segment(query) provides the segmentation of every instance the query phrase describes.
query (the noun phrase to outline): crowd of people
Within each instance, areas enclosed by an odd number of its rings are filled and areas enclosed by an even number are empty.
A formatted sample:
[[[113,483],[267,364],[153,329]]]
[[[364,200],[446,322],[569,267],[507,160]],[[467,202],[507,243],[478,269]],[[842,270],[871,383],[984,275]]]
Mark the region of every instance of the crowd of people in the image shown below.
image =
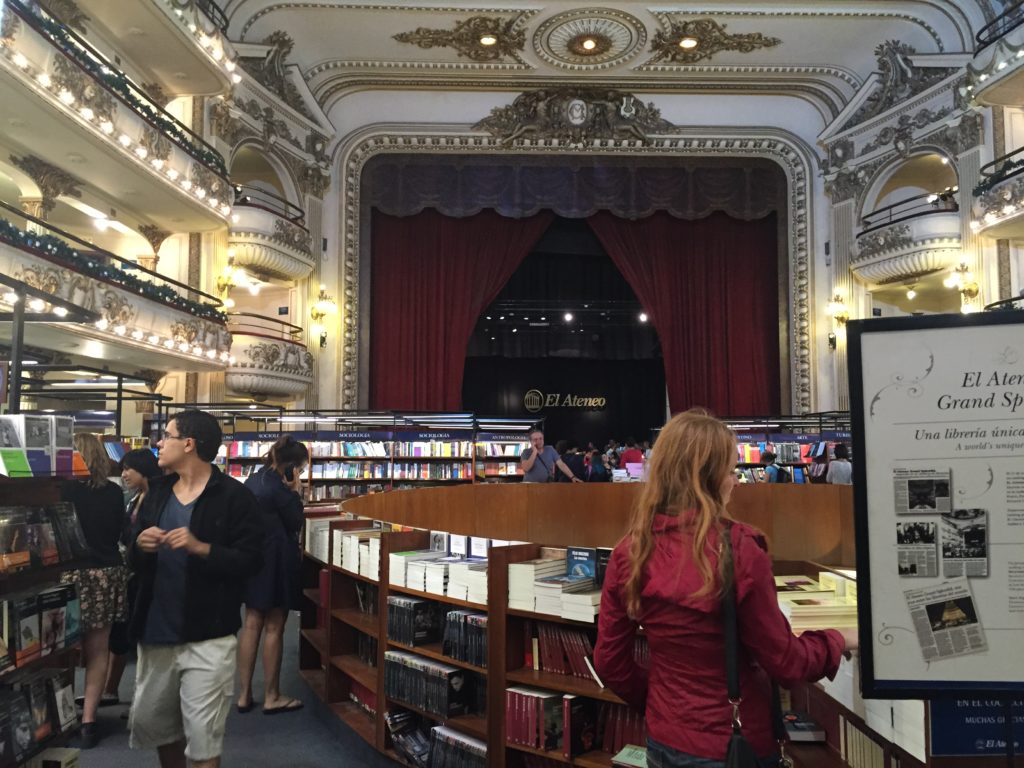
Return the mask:
[[[593,442],[588,442],[582,450],[578,441],[564,439],[557,441],[553,448],[544,444],[544,433],[537,428],[529,433],[530,446],[521,457],[525,482],[611,482],[613,469],[624,468],[630,464],[642,465],[650,450],[649,440],[640,442],[629,436],[622,445],[614,439],[608,441],[603,448],[597,448]]]

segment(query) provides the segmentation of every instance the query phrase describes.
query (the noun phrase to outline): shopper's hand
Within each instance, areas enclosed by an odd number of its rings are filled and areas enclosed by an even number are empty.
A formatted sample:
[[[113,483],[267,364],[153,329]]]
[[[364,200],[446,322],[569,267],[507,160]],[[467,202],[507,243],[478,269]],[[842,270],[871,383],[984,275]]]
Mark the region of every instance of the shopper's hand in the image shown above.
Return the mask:
[[[578,483],[583,482],[579,477],[573,476],[571,480],[571,482]]]
[[[165,542],[166,532],[157,526],[152,526],[140,532],[136,540],[136,544],[141,551],[148,552],[154,552]]]
[[[837,630],[842,634],[844,642],[844,653],[848,653],[859,649],[859,637],[857,628],[851,628],[842,628]]]
[[[166,533],[164,543],[171,550],[185,549],[189,554],[199,556],[205,556],[209,551],[209,544],[200,541],[194,537],[190,530],[186,527],[182,527],[173,530]]]

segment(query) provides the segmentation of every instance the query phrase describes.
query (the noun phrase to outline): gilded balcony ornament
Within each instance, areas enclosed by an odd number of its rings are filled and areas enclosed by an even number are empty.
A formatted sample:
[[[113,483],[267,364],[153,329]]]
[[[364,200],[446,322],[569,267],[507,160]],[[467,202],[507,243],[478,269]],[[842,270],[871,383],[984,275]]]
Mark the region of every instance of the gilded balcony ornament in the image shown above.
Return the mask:
[[[235,146],[244,138],[255,135],[253,131],[242,121],[232,115],[229,103],[221,98],[212,102],[210,109],[210,127],[212,134],[219,137],[230,146]]]
[[[451,48],[461,57],[465,57],[477,62],[492,62],[510,58],[518,62],[525,45],[525,32],[518,28],[519,17],[504,19],[500,17],[475,16],[456,22],[454,28],[449,30],[420,27],[408,32],[397,33],[393,37],[396,41],[415,45],[422,49],[440,47]]]
[[[56,203],[56,198],[63,195],[77,198],[81,198],[82,194],[79,186],[81,182],[72,175],[57,167],[33,155],[18,156],[11,154],[9,158],[12,164],[27,174],[35,183],[39,189],[42,197],[42,202],[41,206],[44,216],[53,210]]]
[[[74,96],[74,103],[79,111],[86,108],[91,110],[97,122],[108,121],[113,122],[117,109],[114,97],[67,57],[59,56],[54,58],[53,71],[54,91],[59,93],[64,88]]]
[[[891,143],[894,149],[903,156],[908,155],[914,144],[913,135],[915,129],[919,130],[937,122],[949,116],[953,110],[952,106],[934,110],[925,108],[920,110],[912,116],[905,114],[899,116],[896,126],[887,126],[881,129],[874,139],[862,147],[860,155],[865,155]]]
[[[272,240],[307,255],[311,255],[310,234],[306,229],[283,219],[276,219],[274,225],[274,233]]]
[[[878,69],[882,81],[879,88],[868,96],[865,102],[855,114],[848,120],[844,128],[849,128],[860,124],[911,98],[953,74],[956,70],[951,68],[919,67],[912,63],[911,58],[917,51],[912,45],[898,41],[886,41],[875,48]]]
[[[66,26],[84,35],[87,34],[87,25],[92,19],[80,9],[73,0],[36,0],[46,12],[57,19]]]
[[[136,309],[123,295],[113,290],[108,289],[103,291],[100,303],[101,313],[111,326],[123,325],[128,326],[136,315]]]
[[[16,37],[21,28],[21,18],[6,4],[0,8],[0,43],[5,47],[9,47]]]
[[[144,237],[151,246],[154,256],[158,254],[163,242],[169,237],[171,233],[161,229],[155,225],[147,224],[137,226],[137,231]]]
[[[902,224],[895,226],[887,227],[857,238],[857,248],[858,254],[855,261],[869,258],[882,253],[908,247],[914,243],[909,224]]]
[[[155,82],[143,83],[140,87],[155,103],[162,107],[166,107],[169,102],[172,101],[172,97],[167,94],[160,83]]]
[[[206,166],[198,162],[193,162],[190,168],[189,174],[189,178],[193,185],[193,189],[200,188],[206,191],[206,198],[211,196],[219,198],[223,186],[223,181]]]
[[[672,22],[668,30],[658,30],[652,39],[651,52],[655,55],[646,63],[650,64],[663,61],[679,64],[693,64],[712,57],[724,51],[748,53],[758,49],[778,46],[782,41],[778,38],[767,36],[760,32],[731,34],[726,32],[726,25],[709,18]],[[696,42],[688,47],[681,45],[684,40]]]
[[[315,120],[298,89],[287,76],[287,60],[294,46],[294,41],[286,32],[278,30],[266,37],[261,44],[271,47],[264,57],[244,57],[239,60],[240,64],[255,80],[282,99],[290,107],[309,119]]]
[[[147,125],[143,128],[142,136],[138,144],[147,151],[146,158],[150,161],[155,159],[159,160],[166,161],[170,158],[172,150],[172,144],[161,131],[157,130]]]
[[[489,116],[478,122],[472,129],[487,132],[509,145],[521,138],[540,139],[553,139],[572,147],[581,147],[599,140],[621,140],[647,143],[650,135],[672,132],[674,126],[662,118],[658,109],[651,103],[645,104],[631,94],[609,89],[582,87],[559,87],[525,92],[517,97],[511,105],[494,108]]]
[[[64,282],[61,270],[54,268],[26,267],[15,277],[29,286],[55,296],[59,296]]]

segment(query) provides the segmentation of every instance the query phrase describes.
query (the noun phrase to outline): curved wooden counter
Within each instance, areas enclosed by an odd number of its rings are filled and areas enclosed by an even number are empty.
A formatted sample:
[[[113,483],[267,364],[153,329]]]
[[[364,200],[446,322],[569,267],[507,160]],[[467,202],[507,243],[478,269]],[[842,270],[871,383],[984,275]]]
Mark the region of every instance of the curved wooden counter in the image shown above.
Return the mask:
[[[614,546],[626,529],[640,483],[577,484],[514,484],[477,484],[390,491],[346,500],[342,509],[360,516],[415,527],[459,534],[556,546]],[[777,560],[811,560],[825,564],[848,565],[855,563],[852,486],[785,484],[738,485],[728,508],[734,517],[762,529],[768,537],[773,557]]]

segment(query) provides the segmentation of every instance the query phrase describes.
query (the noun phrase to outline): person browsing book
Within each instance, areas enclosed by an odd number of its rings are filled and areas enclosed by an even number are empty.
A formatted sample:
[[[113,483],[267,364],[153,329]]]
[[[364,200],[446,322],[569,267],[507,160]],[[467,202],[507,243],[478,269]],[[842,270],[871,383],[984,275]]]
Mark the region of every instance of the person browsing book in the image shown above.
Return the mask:
[[[193,768],[219,767],[225,726],[232,694],[236,664],[236,633],[241,625],[240,609],[247,580],[261,568],[265,532],[257,501],[250,490],[212,465],[223,439],[219,423],[212,415],[189,409],[171,417],[158,444],[158,463],[168,474],[152,480],[137,519],[128,559],[138,576],[137,608],[131,622],[132,635],[139,639],[135,694],[129,718],[130,744],[135,749],[157,749],[162,768],[185,768],[187,758]]]
[[[523,451],[520,462],[524,473],[523,482],[530,483],[539,483],[554,482],[556,468],[572,482],[582,482],[562,460],[554,448],[545,444],[543,431],[534,428],[529,434],[530,447]]]
[[[597,673],[612,690],[632,706],[646,710],[648,765],[676,768],[723,768],[732,726],[732,710],[727,691],[722,602],[726,558],[720,557],[723,537],[730,537],[740,643],[740,715],[743,734],[757,753],[764,768],[777,767],[779,759],[771,721],[771,679],[784,686],[835,676],[843,652],[856,646],[856,630],[809,631],[795,637],[779,607],[771,565],[762,534],[753,527],[731,520],[726,508],[735,485],[736,437],[726,425],[698,409],[677,415],[664,426],[650,456],[648,479],[641,491],[626,535],[614,549],[605,574],[594,659]],[[642,624],[650,647],[650,666],[641,666],[634,660],[634,640]]]
[[[834,460],[829,463],[826,475],[826,483],[852,485],[852,465],[849,460],[849,453],[846,444],[837,444],[834,449]]]

